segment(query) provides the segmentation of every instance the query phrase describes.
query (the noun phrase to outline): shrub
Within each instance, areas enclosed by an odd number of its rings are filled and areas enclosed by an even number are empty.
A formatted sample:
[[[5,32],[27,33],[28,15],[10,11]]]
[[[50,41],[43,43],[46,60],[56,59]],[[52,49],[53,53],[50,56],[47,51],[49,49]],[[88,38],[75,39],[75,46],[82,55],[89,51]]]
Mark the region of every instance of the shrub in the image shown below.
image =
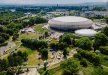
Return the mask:
[[[61,68],[62,68],[63,72],[64,75],[73,75],[77,74],[77,73],[79,70],[78,62],[77,61],[72,59],[69,59],[65,61],[60,64]]]
[[[102,54],[108,55],[108,46],[101,46],[99,49]]]
[[[0,48],[2,46],[6,46],[8,43],[7,42],[5,43],[0,44]]]
[[[87,67],[88,65],[86,60],[84,59],[83,58],[80,62],[80,65],[84,66],[82,67]]]
[[[99,56],[94,53],[87,51],[83,50],[79,50],[78,53],[80,53],[81,57],[85,58],[86,59],[90,62],[97,66],[100,65],[100,60]]]
[[[79,39],[76,41],[76,46],[82,49],[87,50],[91,49],[92,43],[90,39],[86,37],[83,37]]]

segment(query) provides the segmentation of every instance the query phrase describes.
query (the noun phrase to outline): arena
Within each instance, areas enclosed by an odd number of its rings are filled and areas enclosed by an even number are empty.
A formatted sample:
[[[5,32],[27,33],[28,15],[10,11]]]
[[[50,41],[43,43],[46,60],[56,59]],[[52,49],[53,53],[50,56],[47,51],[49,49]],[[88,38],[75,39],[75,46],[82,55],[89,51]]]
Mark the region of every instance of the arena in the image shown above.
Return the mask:
[[[83,36],[88,37],[94,37],[95,36],[97,32],[95,30],[91,29],[78,29],[80,30],[75,30],[75,34],[81,37]]]
[[[50,20],[49,21],[48,23],[51,29],[58,30],[63,30],[67,31],[70,30],[83,29],[91,28],[93,24],[94,23],[90,20],[86,18],[73,16],[62,16],[64,17],[60,17],[54,18]]]

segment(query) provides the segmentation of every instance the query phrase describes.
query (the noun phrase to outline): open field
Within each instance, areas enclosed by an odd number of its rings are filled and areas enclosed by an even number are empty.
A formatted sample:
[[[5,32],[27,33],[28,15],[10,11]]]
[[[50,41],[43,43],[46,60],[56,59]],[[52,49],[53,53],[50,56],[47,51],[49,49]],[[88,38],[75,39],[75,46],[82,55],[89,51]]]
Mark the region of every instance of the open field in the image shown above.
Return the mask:
[[[21,39],[23,39],[27,38],[31,39],[40,38],[38,37],[42,35],[43,34],[38,34],[29,32],[29,33],[22,34],[18,37]]]
[[[29,63],[26,65],[38,65],[39,60],[38,62],[38,56],[39,52],[36,50],[32,50],[29,48],[23,47],[25,46],[19,46],[21,47],[17,50],[19,51],[26,52],[28,55],[28,59],[27,63]],[[48,60],[50,63],[51,59],[51,52],[49,50],[49,54],[48,57],[49,55]],[[43,64],[44,62],[45,61],[41,59],[40,62],[40,64]]]
[[[42,26],[42,24],[37,24],[39,25],[35,25],[34,28],[36,31],[43,33],[49,30],[45,29],[42,29],[43,24]]]

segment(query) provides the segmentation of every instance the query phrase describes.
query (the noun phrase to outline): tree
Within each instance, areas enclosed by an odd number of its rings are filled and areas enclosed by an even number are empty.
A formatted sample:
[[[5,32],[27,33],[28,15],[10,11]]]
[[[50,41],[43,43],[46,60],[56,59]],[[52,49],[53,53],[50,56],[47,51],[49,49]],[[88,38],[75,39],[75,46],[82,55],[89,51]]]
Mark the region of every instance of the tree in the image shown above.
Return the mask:
[[[33,39],[22,39],[21,41],[23,44],[25,46],[33,49],[46,48],[48,47],[48,43],[46,41]]]
[[[107,24],[108,22],[108,17],[105,17],[105,20]]]
[[[1,37],[0,38],[0,44],[4,43],[5,41],[5,39]]]
[[[60,42],[63,42],[69,45],[72,45],[70,44],[74,45],[75,41],[74,42],[75,36],[76,35],[70,34],[64,34],[60,39],[59,43]]]
[[[106,28],[103,28],[101,32],[105,34],[107,37],[108,35],[108,26],[104,27]]]
[[[12,39],[13,39],[14,42],[19,36],[19,34],[14,34]]]
[[[60,64],[61,69],[62,67],[63,73],[65,75],[73,75],[77,74],[78,70],[79,72],[79,67],[77,61],[72,59],[69,59],[65,61]]]
[[[108,55],[108,46],[101,46],[99,49],[102,54]]]
[[[58,44],[58,49],[63,50],[66,48],[67,48],[68,45],[66,44],[67,43],[61,42],[56,44]]]
[[[12,53],[14,54],[9,55],[7,61],[8,59],[8,63],[10,67],[18,66],[19,65],[20,66],[25,60],[26,62],[27,57],[27,53],[26,55],[25,52],[18,51],[17,53]]]
[[[90,62],[97,66],[100,65],[100,60],[99,56],[94,53],[80,49],[79,51],[78,49],[78,52],[81,56],[82,57],[86,59]]]
[[[96,49],[97,49],[101,46],[103,46],[107,44],[107,39],[108,39],[106,35],[102,33],[99,33],[95,35],[94,44],[94,48]],[[95,47],[96,47],[97,48],[95,48]]]
[[[76,46],[85,50],[87,50],[91,49],[92,45],[92,44],[91,40],[87,37],[83,37],[79,39],[76,41]]]
[[[7,61],[4,59],[0,59],[0,71],[5,70],[7,69],[8,65]]]
[[[67,48],[66,50],[65,48],[63,51],[64,58],[67,58],[68,52]]]
[[[58,48],[58,44],[56,43],[52,43],[50,44],[50,48],[51,48],[55,50],[59,49]]]
[[[88,65],[86,60],[84,59],[83,58],[80,62],[80,63],[83,67],[87,67]]]
[[[40,52],[43,59],[48,59],[48,50],[44,48],[45,49],[41,49]]]
[[[6,33],[10,35],[13,35],[14,34],[14,30],[10,29],[7,29]]]
[[[45,61],[44,66],[44,71],[48,70],[47,69],[47,65]]]
[[[5,33],[1,33],[0,36],[2,36],[2,39],[3,37],[6,41],[7,40],[9,39],[9,35]]]
[[[48,32],[47,31],[44,33],[45,37],[48,37]]]

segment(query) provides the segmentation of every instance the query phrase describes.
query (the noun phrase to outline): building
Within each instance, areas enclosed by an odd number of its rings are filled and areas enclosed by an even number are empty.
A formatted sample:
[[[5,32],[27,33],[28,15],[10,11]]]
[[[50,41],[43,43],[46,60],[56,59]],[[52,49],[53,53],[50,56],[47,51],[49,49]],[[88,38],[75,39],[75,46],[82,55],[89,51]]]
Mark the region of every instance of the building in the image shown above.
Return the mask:
[[[70,30],[68,31],[72,30],[81,29],[91,28],[93,23],[92,21],[86,18],[74,16],[62,16],[64,17],[59,17],[51,19],[50,19],[48,23],[50,28],[56,30],[63,30],[64,31],[65,30],[66,31]]]
[[[94,37],[97,32],[95,30],[91,29],[78,29],[80,30],[76,30],[75,33],[76,34],[81,37],[83,36],[88,37]]]
[[[108,11],[84,11],[86,12],[82,12],[81,11],[80,16],[90,17],[101,16],[108,16]]]

